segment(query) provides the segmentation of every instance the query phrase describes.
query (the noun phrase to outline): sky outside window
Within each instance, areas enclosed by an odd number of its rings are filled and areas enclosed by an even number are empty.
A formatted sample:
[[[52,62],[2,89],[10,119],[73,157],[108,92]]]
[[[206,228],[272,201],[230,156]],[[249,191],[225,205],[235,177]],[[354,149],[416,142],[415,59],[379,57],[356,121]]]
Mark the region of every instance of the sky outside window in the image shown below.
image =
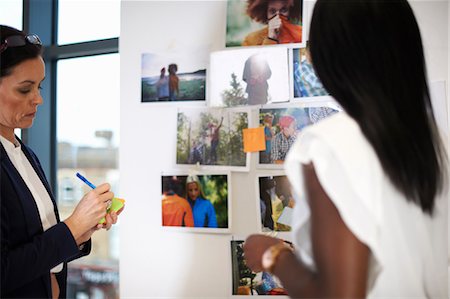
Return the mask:
[[[22,0],[0,0],[0,23],[3,25],[7,25],[15,28],[21,30],[23,29],[22,23],[23,17],[23,5]]]
[[[103,131],[108,130],[114,132],[110,143],[114,147],[118,147],[119,143],[119,100],[120,96],[119,91],[119,54],[104,55],[62,60],[58,61],[57,96],[58,100],[57,111],[57,136],[58,142],[68,142],[75,146],[80,146],[101,147],[105,146],[105,140],[95,136],[95,131]]]
[[[58,44],[62,45],[97,40],[106,39],[119,37],[120,29],[120,0],[59,0],[58,9],[59,9],[58,16]]]

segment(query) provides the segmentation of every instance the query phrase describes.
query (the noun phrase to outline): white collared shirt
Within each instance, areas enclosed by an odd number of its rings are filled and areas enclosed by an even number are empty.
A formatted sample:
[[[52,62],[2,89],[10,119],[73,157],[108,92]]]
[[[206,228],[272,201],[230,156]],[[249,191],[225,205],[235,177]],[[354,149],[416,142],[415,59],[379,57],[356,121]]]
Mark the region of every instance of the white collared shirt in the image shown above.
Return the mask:
[[[37,205],[43,229],[45,231],[56,224],[57,222],[55,213],[53,203],[45,187],[29,161],[22,150],[20,143],[14,144],[2,136],[0,134],[0,140],[9,158],[29,189]],[[62,263],[50,270],[53,274],[61,271],[63,267]]]

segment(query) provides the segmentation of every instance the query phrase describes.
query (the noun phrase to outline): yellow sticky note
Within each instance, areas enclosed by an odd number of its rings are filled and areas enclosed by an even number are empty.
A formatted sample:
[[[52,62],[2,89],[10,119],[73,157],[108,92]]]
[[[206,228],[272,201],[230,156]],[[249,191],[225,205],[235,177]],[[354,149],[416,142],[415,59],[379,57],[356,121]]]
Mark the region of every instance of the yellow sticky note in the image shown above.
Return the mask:
[[[109,212],[114,211],[116,212],[120,210],[124,205],[126,200],[118,198],[113,198],[112,201],[110,208],[107,209],[107,213],[111,213]],[[106,220],[104,216],[99,222],[99,224],[102,224],[107,221]]]
[[[243,129],[243,137],[244,151],[245,153],[249,152],[253,152],[262,151],[266,149],[265,143],[264,128],[265,127],[259,127],[257,128],[251,128]]]

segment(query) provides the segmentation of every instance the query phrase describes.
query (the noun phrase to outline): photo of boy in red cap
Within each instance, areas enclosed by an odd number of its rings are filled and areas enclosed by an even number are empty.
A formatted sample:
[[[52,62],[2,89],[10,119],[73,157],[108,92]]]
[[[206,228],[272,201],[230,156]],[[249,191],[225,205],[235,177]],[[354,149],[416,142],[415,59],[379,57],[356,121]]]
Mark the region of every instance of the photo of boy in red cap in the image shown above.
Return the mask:
[[[259,113],[259,125],[264,128],[266,145],[266,149],[259,152],[259,164],[261,167],[268,166],[267,168],[281,168],[288,152],[296,139],[298,133],[306,127],[318,122],[338,112],[338,108],[333,106],[331,102],[322,106],[296,107],[298,106],[260,108]]]
[[[282,164],[284,161],[287,153],[292,145],[296,139],[296,122],[294,117],[289,115],[285,115],[280,118],[278,124],[281,130],[278,134],[276,134],[272,141],[271,154],[271,162],[277,164]]]

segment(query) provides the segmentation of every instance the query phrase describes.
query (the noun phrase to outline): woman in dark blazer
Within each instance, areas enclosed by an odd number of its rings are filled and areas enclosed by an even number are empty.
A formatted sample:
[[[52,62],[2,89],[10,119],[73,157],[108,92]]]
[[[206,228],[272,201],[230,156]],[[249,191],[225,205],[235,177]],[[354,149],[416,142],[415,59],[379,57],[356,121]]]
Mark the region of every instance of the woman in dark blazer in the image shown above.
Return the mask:
[[[110,190],[110,184],[103,184],[86,194],[69,217],[61,223],[59,218],[57,206],[37,156],[14,135],[14,128],[29,128],[32,124],[38,107],[43,101],[39,90],[45,74],[41,43],[37,35],[28,35],[11,27],[0,25],[0,154],[1,268],[1,298],[65,298],[66,294],[67,262],[90,253],[91,245],[90,237],[97,230],[102,228],[109,229],[117,220],[117,213],[106,214],[107,207],[114,195]],[[106,216],[106,224],[98,224],[101,218]]]

